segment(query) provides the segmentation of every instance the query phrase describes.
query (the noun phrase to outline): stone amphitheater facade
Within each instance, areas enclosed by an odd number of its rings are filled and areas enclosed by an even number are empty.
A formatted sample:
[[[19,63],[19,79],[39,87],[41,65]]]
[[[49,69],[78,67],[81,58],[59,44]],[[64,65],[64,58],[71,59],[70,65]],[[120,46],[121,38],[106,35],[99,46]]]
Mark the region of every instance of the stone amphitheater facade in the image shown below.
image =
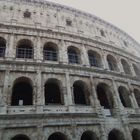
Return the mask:
[[[87,13],[69,7],[41,0],[0,0],[0,139],[3,140],[140,140],[140,63],[140,45],[134,39],[124,32],[116,27],[97,17]]]

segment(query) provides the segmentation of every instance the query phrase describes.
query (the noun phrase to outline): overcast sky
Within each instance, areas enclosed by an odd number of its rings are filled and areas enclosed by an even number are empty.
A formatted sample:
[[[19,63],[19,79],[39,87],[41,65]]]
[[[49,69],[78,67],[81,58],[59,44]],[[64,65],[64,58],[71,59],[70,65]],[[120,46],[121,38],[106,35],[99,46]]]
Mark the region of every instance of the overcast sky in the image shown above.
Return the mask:
[[[76,8],[77,9],[82,10],[97,16],[113,24],[126,32],[131,36],[137,41],[140,43],[140,0],[46,0],[49,1],[61,4]]]

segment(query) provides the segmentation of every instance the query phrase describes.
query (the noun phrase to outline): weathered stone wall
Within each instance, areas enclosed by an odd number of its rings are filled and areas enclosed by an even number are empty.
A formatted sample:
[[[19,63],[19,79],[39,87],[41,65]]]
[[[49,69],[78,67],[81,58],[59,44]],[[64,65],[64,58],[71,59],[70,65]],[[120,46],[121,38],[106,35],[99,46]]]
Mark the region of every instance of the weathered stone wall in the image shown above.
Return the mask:
[[[83,133],[87,131],[94,132],[99,139],[103,140],[107,140],[109,134],[112,130],[116,130],[123,134],[126,140],[132,140],[132,133],[134,129],[140,130],[140,111],[137,100],[134,94],[134,89],[140,90],[140,77],[136,72],[133,66],[134,63],[139,69],[140,61],[140,53],[139,44],[124,32],[117,28],[96,17],[86,13],[83,13],[77,10],[63,6],[46,2],[39,2],[35,0],[0,0],[0,37],[6,39],[6,45],[5,56],[0,58],[0,140],[10,140],[15,136],[20,134],[28,136],[32,140],[47,140],[51,134],[59,132],[65,135],[68,140],[80,140]],[[21,77],[25,77],[29,79],[33,89],[33,105],[27,106],[11,106],[12,91],[16,80]],[[52,78],[60,81],[61,95],[63,101],[63,105],[45,105],[45,83]],[[83,81],[86,86],[89,93],[86,97],[89,98],[90,105],[76,105],[74,102],[73,87],[74,81]],[[33,59],[28,59],[16,58],[16,51],[18,42],[23,39],[27,39],[32,42],[33,52]],[[100,83],[104,83],[109,88],[108,99],[113,103],[113,108],[107,109],[100,105],[97,94],[97,87]],[[43,59],[43,49],[46,42],[52,42],[57,45],[58,61],[48,61]],[[80,60],[80,64],[71,64],[69,63],[67,51],[69,46],[74,46],[79,52]],[[92,50],[98,53],[101,57],[101,67],[91,66],[88,56],[88,50]],[[124,107],[120,98],[118,89],[121,86],[125,87],[128,91],[128,97],[131,102],[131,107]],[[112,56],[116,59],[118,70],[110,70],[107,60],[108,55]],[[121,61],[122,59],[126,60],[131,70],[131,74],[125,74]],[[24,17],[24,12],[27,11],[31,13],[31,17]],[[72,25],[66,25],[66,20],[70,21]],[[100,34],[102,29],[104,35]]]

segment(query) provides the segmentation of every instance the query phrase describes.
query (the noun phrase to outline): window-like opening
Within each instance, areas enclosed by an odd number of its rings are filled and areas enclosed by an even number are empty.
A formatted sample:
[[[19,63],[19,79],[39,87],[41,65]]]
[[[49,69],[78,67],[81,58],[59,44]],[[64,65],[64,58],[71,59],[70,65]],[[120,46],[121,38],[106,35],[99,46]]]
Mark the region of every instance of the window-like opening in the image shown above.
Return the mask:
[[[101,67],[101,57],[100,56],[97,52],[90,50],[89,49],[88,54],[90,65],[90,66]]]
[[[24,40],[20,40],[18,43],[16,51],[16,57],[19,58],[23,58],[32,59],[33,57],[33,47],[31,46],[33,46],[31,41],[26,39],[22,39]]]
[[[45,102],[46,106],[48,104],[63,104],[63,100],[61,91],[62,89],[61,88],[60,81],[56,79],[50,79],[46,82],[45,87]]]
[[[130,92],[129,94],[129,92],[125,87],[121,86],[118,88],[118,90],[120,98],[121,101],[124,107],[129,107],[133,106],[131,105],[131,101],[129,97]]]
[[[132,136],[133,140],[140,140],[140,130],[136,129],[133,129],[132,134]]]
[[[72,26],[72,21],[70,19],[66,19],[66,25],[68,26]]]
[[[31,85],[31,83],[29,79],[24,77],[20,77],[22,78],[17,79],[14,84],[12,91],[12,95],[11,104],[12,106],[25,105],[32,105],[33,101],[33,97],[32,92],[33,94],[33,89]]]
[[[125,140],[123,133],[118,130],[114,129],[109,133],[108,138],[108,140]]]
[[[89,91],[88,91],[86,83],[85,83],[82,81],[76,81],[75,83],[74,81],[73,87],[74,101],[75,104],[84,105],[89,105]]]
[[[53,133],[53,134],[49,136],[48,140],[67,140],[67,137],[63,134],[59,132],[55,132],[57,133]]]
[[[140,69],[135,65],[137,64],[133,64],[133,67],[136,75],[139,76],[140,76]]]
[[[136,89],[134,89],[134,95],[136,99],[138,105],[140,108],[140,91]]]
[[[109,86],[103,83],[101,83],[97,85],[97,95],[100,102],[100,105],[104,107],[106,109],[112,109],[113,107],[113,101],[112,94],[110,90]]]
[[[100,30],[100,32],[101,36],[105,37],[105,32],[102,30]]]
[[[81,140],[98,140],[98,138],[95,133],[94,133],[90,131],[87,131],[83,133],[81,137]]]
[[[57,53],[57,45],[51,42],[47,42],[49,43],[46,43],[43,50],[43,54],[44,60],[57,61],[58,58]]]
[[[4,57],[5,55],[6,44],[6,40],[4,38],[0,37],[0,57]]]
[[[69,63],[75,64],[79,64],[80,62],[80,55],[79,50],[74,47],[70,46],[69,48],[68,46],[68,57]]]
[[[129,65],[126,61],[127,60],[122,59],[121,61],[123,68],[123,69],[126,75],[127,74],[131,74],[131,71]]]
[[[111,55],[108,55],[107,58],[108,65],[110,70],[113,71],[117,71],[118,70],[117,63],[116,59]]]
[[[27,11],[25,11],[23,15],[25,19],[26,18],[31,18],[31,12]]]
[[[25,135],[20,134],[15,136],[10,140],[31,140]]]
[[[123,41],[123,42],[126,48],[127,46],[128,48],[128,43],[125,41]]]

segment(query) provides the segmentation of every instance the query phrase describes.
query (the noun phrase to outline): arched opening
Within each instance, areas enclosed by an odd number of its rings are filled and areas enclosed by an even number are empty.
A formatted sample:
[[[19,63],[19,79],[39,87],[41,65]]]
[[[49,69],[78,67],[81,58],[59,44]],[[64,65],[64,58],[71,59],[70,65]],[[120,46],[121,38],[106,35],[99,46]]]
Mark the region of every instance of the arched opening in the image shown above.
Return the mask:
[[[133,140],[140,140],[140,130],[136,129],[133,129],[132,134],[132,136]]]
[[[123,133],[118,130],[114,129],[111,131],[110,132],[108,136],[108,140],[125,140]]]
[[[104,107],[106,109],[112,109],[113,107],[113,99],[111,91],[109,87],[109,86],[104,83],[99,83],[97,86],[97,90],[96,88],[97,92],[97,95],[100,102],[100,105]]]
[[[122,67],[123,65],[123,69],[125,73],[126,74],[131,74],[130,66],[129,65],[126,61],[127,60],[122,59],[121,61]]]
[[[89,49],[88,54],[90,65],[90,66],[101,67],[102,67],[101,61],[101,57],[100,56],[97,52],[90,50]]]
[[[133,67],[136,75],[139,76],[140,76],[140,69],[135,65],[137,64],[133,64]]]
[[[45,44],[43,50],[43,56],[44,60],[55,61],[59,60],[58,59],[58,53],[57,49],[58,49],[57,45],[51,42],[49,42]]]
[[[28,136],[20,134],[15,136],[10,140],[30,140],[28,137]]]
[[[81,137],[81,140],[98,140],[98,138],[96,134],[90,131],[87,131],[83,133]]]
[[[56,79],[50,79],[46,82],[45,87],[45,102],[46,106],[48,104],[63,104],[63,99],[61,91],[62,91],[60,81]]]
[[[78,49],[72,46],[68,47],[68,51],[67,49],[69,63],[76,64],[80,64],[80,53]]]
[[[129,97],[130,92],[129,94],[129,92],[125,87],[121,86],[118,88],[118,90],[120,98],[121,101],[124,107],[132,107],[130,98]]]
[[[32,59],[33,57],[33,44],[30,40],[26,39],[23,39],[19,41],[16,49],[16,57],[19,58],[23,58]]]
[[[111,55],[107,55],[107,60],[109,68],[111,71],[118,71],[118,68],[116,59]]]
[[[89,105],[89,91],[88,91],[86,83],[85,83],[82,81],[75,81],[73,85],[73,90],[74,98],[74,102],[75,104],[84,105]]]
[[[136,99],[138,105],[140,108],[140,91],[136,89],[134,89],[134,95]]]
[[[30,79],[29,79],[25,77],[20,77],[22,78],[18,78],[14,83],[14,85],[12,91],[12,95],[11,104],[12,106],[25,105],[32,105],[33,103],[33,89],[31,84]]]
[[[67,140],[67,137],[63,134],[59,132],[55,132],[57,133],[53,133],[53,134],[49,136],[48,140]]]
[[[0,57],[4,57],[5,56],[6,44],[6,40],[4,38],[0,37]]]

